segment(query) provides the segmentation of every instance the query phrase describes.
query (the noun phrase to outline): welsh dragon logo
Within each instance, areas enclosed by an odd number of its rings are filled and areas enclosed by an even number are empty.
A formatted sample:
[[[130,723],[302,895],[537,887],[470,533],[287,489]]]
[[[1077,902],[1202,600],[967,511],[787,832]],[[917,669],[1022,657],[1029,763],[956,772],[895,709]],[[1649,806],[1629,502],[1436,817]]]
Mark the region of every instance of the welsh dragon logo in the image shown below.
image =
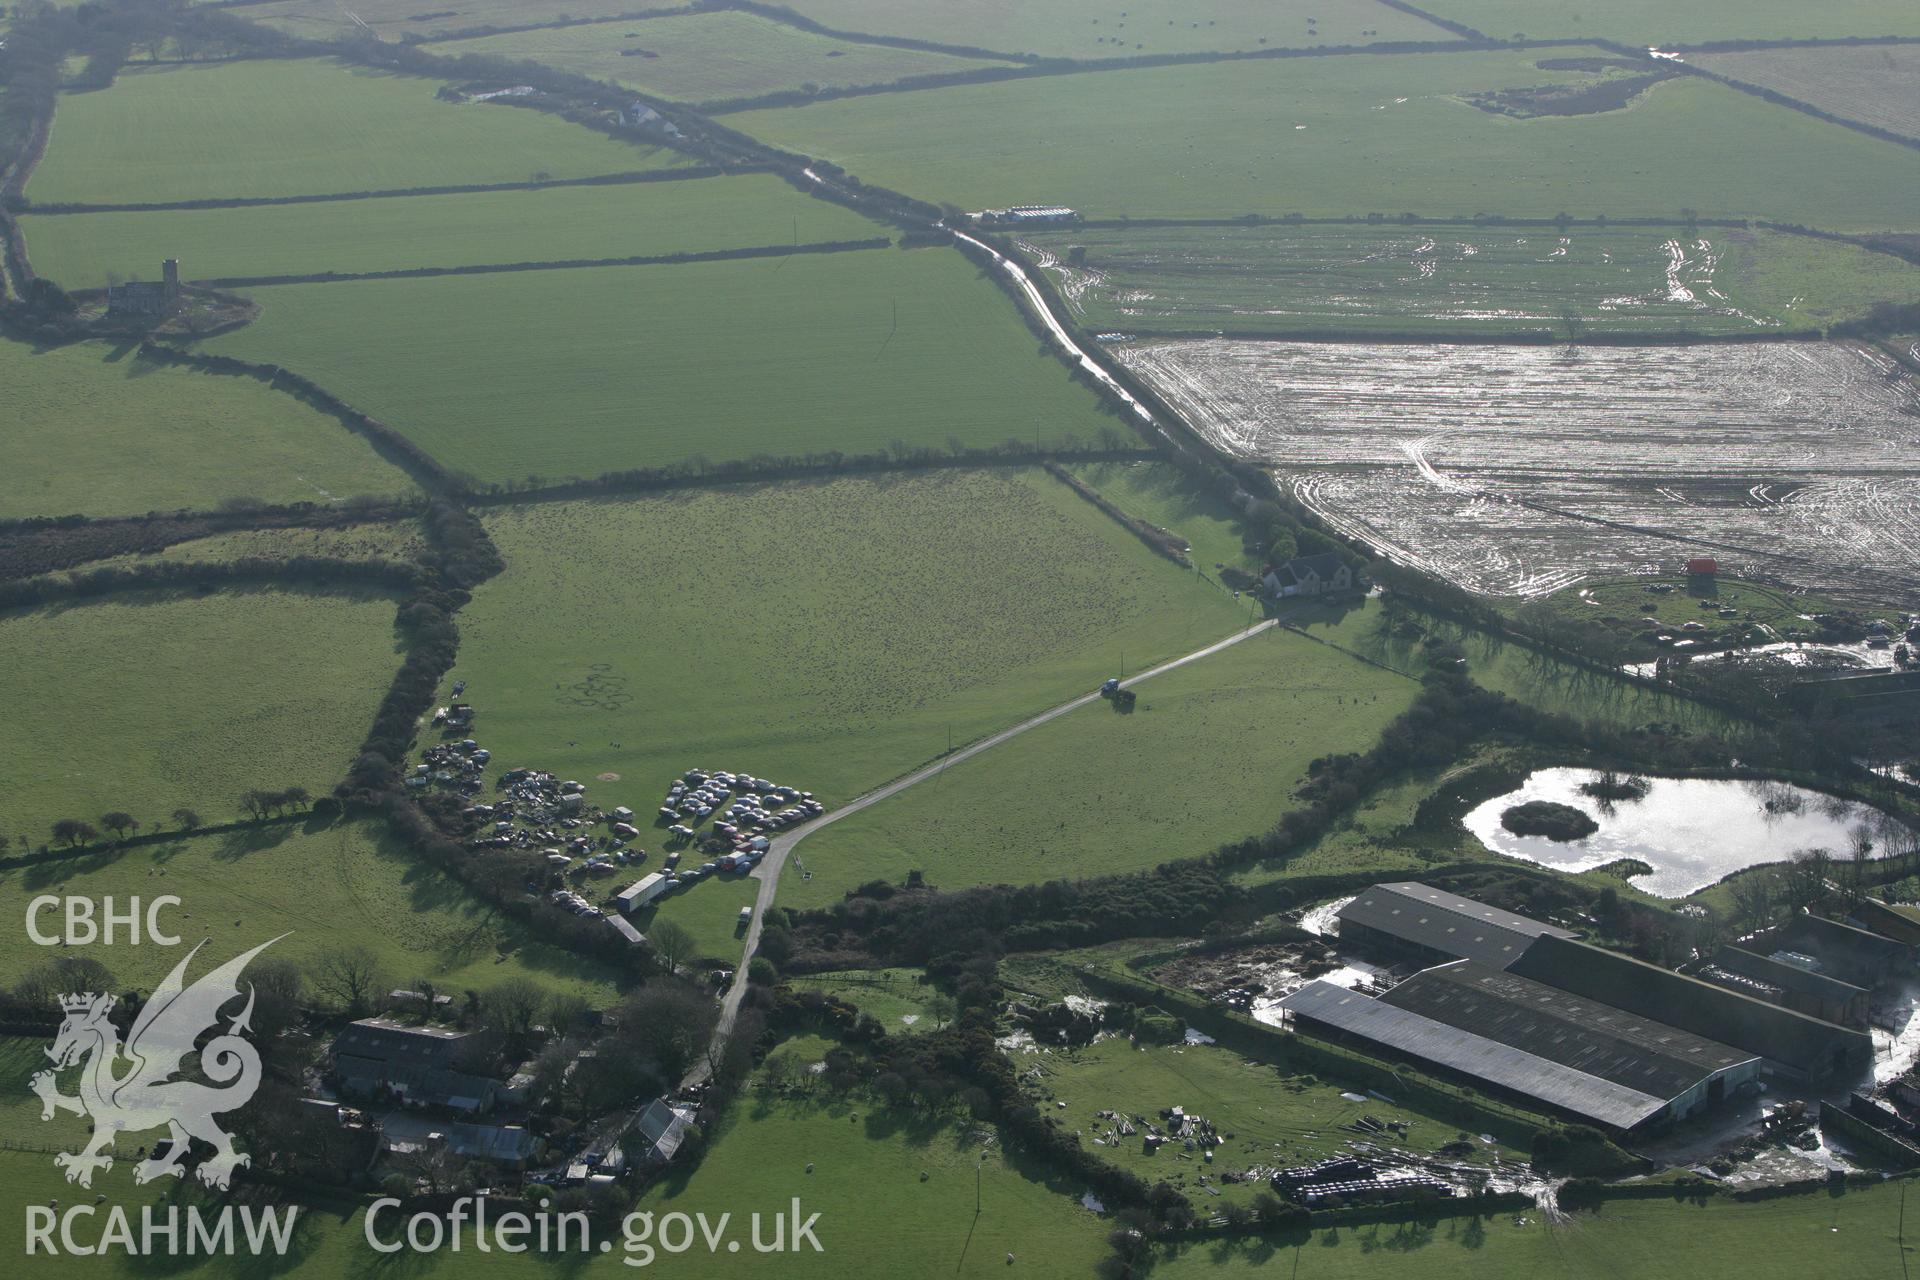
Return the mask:
[[[226,1190],[234,1170],[251,1163],[212,1117],[245,1106],[260,1085],[261,1065],[257,1050],[240,1034],[250,1029],[255,993],[248,983],[244,1009],[228,1018],[226,1029],[196,1049],[196,1042],[219,1022],[222,1008],[240,996],[239,976],[249,962],[279,938],[274,938],[186,985],[184,975],[200,944],[177,965],[138,1012],[124,1045],[109,1018],[116,997],[88,992],[60,997],[65,1018],[51,1048],[45,1051],[55,1068],[34,1074],[29,1084],[42,1101],[43,1122],[63,1111],[92,1118],[92,1137],[79,1152],[60,1152],[54,1159],[69,1181],[90,1188],[94,1172],[112,1167],[111,1150],[118,1136],[164,1127],[170,1140],[166,1152],[141,1161],[134,1169],[135,1181],[143,1184],[164,1175],[181,1178],[192,1138],[214,1147],[214,1154],[197,1166],[197,1177],[207,1186]],[[79,1067],[78,1097],[59,1093],[58,1073]],[[183,1078],[188,1058],[197,1056],[199,1079]]]

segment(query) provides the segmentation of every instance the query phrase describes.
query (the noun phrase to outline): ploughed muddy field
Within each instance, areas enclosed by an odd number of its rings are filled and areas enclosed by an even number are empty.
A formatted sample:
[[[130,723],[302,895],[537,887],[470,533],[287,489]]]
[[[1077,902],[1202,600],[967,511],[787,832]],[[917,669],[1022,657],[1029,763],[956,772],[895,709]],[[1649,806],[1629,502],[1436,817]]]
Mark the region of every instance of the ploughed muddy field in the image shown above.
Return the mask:
[[[1391,557],[1491,595],[1544,595],[1588,576],[1648,571],[1695,555],[1714,554],[1725,571],[1886,598],[1908,597],[1920,578],[1920,394],[1891,361],[1871,349],[1839,344],[1610,348],[1315,344],[1201,339],[1123,346],[1116,353],[1217,444],[1240,456],[1266,461],[1299,499],[1335,526]]]

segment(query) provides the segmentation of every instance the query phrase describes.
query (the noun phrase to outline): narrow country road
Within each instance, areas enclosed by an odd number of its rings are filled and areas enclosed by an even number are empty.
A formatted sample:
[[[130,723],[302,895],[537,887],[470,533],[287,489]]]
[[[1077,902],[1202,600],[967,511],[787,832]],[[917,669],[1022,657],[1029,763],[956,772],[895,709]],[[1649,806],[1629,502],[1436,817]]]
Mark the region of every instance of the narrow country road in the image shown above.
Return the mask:
[[[781,873],[791,853],[802,840],[835,822],[866,809],[940,773],[945,769],[1098,700],[1102,696],[1096,690],[1059,705],[945,756],[935,762],[865,794],[811,821],[773,839],[763,864],[752,873],[760,882],[752,919],[746,932],[742,959],[725,996],[714,1036],[715,1051],[708,1059],[718,1058],[717,1048],[730,1036],[747,984],[748,965],[757,948],[766,913],[773,907]],[[1276,626],[1278,620],[1266,619],[1197,651],[1161,664],[1122,681],[1122,687],[1127,688],[1215,654]],[[690,1072],[685,1084],[699,1084],[709,1075],[709,1062],[702,1061]]]

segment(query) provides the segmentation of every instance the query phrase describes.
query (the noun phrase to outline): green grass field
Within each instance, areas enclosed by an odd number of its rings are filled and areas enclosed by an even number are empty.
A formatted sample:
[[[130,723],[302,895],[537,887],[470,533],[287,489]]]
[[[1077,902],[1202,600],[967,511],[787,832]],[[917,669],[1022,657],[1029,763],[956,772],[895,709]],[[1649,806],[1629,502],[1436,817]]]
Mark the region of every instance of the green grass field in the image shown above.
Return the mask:
[[[899,3],[895,0],[791,0],[790,6],[829,28],[920,39],[1005,52],[1088,59],[1203,51],[1364,44],[1380,41],[1436,41],[1456,38],[1433,24],[1369,0],[1051,0],[1043,5],[1014,0],[963,0],[957,3]]]
[[[1795,1280],[1815,1273],[1899,1277],[1904,1256],[1897,1233],[1902,1186],[1890,1184],[1839,1195],[1803,1195],[1745,1204],[1718,1197],[1701,1205],[1662,1201],[1620,1202],[1556,1226],[1543,1222],[1538,1214],[1497,1214],[1483,1220],[1451,1219],[1434,1225],[1392,1224],[1322,1231],[1300,1245],[1202,1243],[1168,1248],[1150,1273],[1154,1280],[1223,1280],[1280,1274],[1307,1280],[1406,1276],[1411,1273],[1437,1280],[1596,1280],[1655,1275],[1741,1276],[1744,1280]]]
[[[1260,559],[1246,552],[1238,527],[1238,516],[1215,495],[1208,493],[1171,465],[1145,462],[1113,463],[1078,464],[1070,469],[1127,513],[1178,534],[1190,543],[1189,557],[1197,568],[1210,576],[1223,566],[1253,571],[1261,567]]]
[[[71,952],[99,960],[124,985],[150,990],[197,942],[208,941],[194,974],[279,934],[291,933],[266,954],[294,962],[310,975],[328,950],[365,948],[379,958],[388,987],[430,982],[443,993],[483,990],[520,977],[603,1004],[612,999],[616,978],[605,966],[531,938],[521,926],[501,918],[447,875],[422,867],[374,822],[350,822],[328,827],[298,823],[180,840],[0,871],[0,891],[19,902],[40,894],[150,899],[165,894],[178,896],[182,904],[163,913],[162,922],[182,939],[182,948],[108,946],[74,947]],[[53,955],[15,928],[0,936],[0,986],[9,985]],[[58,921],[48,915],[41,928],[53,929]]]
[[[508,565],[461,613],[462,649],[453,677],[468,680],[480,738],[498,766],[547,768],[588,783],[595,802],[652,814],[670,779],[695,766],[744,770],[841,801],[936,757],[951,741],[960,745],[1096,686],[1123,652],[1133,667],[1194,650],[1232,631],[1242,615],[1223,594],[1160,558],[1064,486],[1039,473],[993,471],[720,489],[637,501],[549,504],[494,512],[486,524]],[[621,775],[618,784],[592,781],[604,771]]]
[[[95,822],[107,810],[125,810],[150,828],[184,805],[210,823],[234,820],[242,791],[302,786],[323,795],[343,776],[399,663],[391,599],[375,594],[319,594],[263,588],[196,597],[150,594],[0,614],[0,667],[10,672],[7,715],[0,717],[0,757],[9,761],[9,796],[0,815],[0,830],[36,846],[49,840],[49,823],[68,816]]]
[[[885,968],[881,969],[785,976],[784,982],[800,990],[817,990],[853,1005],[894,1034],[908,1034],[936,1029],[941,1024],[943,1007],[951,1015],[951,1006],[917,969]]]
[[[112,90],[61,97],[50,144],[28,185],[28,197],[39,203],[118,203],[299,195],[588,176],[685,163],[677,152],[630,145],[526,109],[437,101],[437,81],[356,69],[328,60],[274,60],[122,73]]]
[[[1750,333],[1759,328],[1821,326],[1862,315],[1876,302],[1904,303],[1920,297],[1920,268],[1890,255],[1812,238],[1764,232],[1633,228],[1487,228],[1462,226],[1087,228],[1029,234],[1083,325],[1098,330],[1174,332],[1360,330],[1379,332],[1639,332]],[[1065,261],[1071,245],[1086,248],[1084,266]]]
[[[177,257],[189,279],[366,272],[415,268],[636,257],[799,242],[874,238],[886,230],[841,206],[804,197],[772,175],[750,174],[722,179],[479,193],[331,203],[208,210],[30,216],[21,220],[35,270],[70,287],[98,287],[112,274],[152,279],[164,258]]]
[[[1050,1276],[1088,1275],[1103,1251],[1110,1223],[1078,1205],[1084,1187],[1059,1182],[1008,1157],[990,1131],[947,1116],[904,1115],[875,1110],[867,1099],[777,1098],[750,1093],[720,1122],[705,1157],[691,1176],[671,1177],[641,1198],[640,1209],[663,1213],[773,1212],[798,1195],[805,1213],[821,1213],[816,1230],[824,1252],[784,1255],[765,1270],[800,1276],[1003,1276],[1011,1272]],[[674,1258],[676,1274],[711,1276],[739,1274],[740,1260],[699,1250]]]
[[[831,39],[751,13],[718,12],[547,29],[434,44],[428,49],[447,56],[482,56],[532,61],[672,100],[710,102],[756,97],[774,92],[880,84],[915,76],[962,72],[996,64],[944,54]]]
[[[933,447],[1092,438],[1111,422],[1057,360],[1042,355],[1011,304],[961,256],[943,250],[875,250],[778,259],[261,288],[248,293],[266,309],[256,324],[202,344],[207,351],[285,365],[402,431],[452,468],[491,481],[580,476],[680,461],[830,451],[879,452],[896,440]]]
[[[1457,1125],[1372,1098],[1358,1103],[1342,1097],[1342,1085],[1251,1061],[1223,1047],[1202,1045],[1136,1047],[1117,1035],[1083,1048],[1014,1055],[1029,1095],[1104,1158],[1152,1182],[1166,1181],[1203,1204],[1218,1206],[1222,1200],[1245,1203],[1267,1187],[1264,1178],[1236,1184],[1218,1181],[1225,1173],[1303,1164],[1350,1152],[1351,1133],[1340,1131],[1363,1115],[1409,1123],[1407,1139],[1392,1138],[1392,1145],[1426,1155],[1463,1137]],[[1161,1111],[1175,1105],[1210,1121],[1227,1141],[1215,1150],[1211,1165],[1176,1139],[1151,1152],[1145,1147],[1146,1127],[1135,1121],[1136,1135],[1121,1135],[1096,1113],[1109,1110],[1164,1126]],[[1493,1156],[1525,1160],[1514,1151],[1473,1141],[1475,1162],[1484,1164]],[[1201,1175],[1221,1193],[1217,1199],[1202,1189]]]
[[[1898,0],[1841,0],[1813,6],[1796,0],[1700,0],[1681,6],[1650,0],[1431,0],[1427,10],[1450,21],[1466,24],[1495,39],[1605,37],[1627,43],[1661,45],[1743,39],[1795,39],[1920,34],[1920,13]]]
[[[101,342],[42,350],[0,339],[0,379],[9,412],[8,444],[17,461],[39,457],[49,465],[0,466],[0,518],[79,513],[111,515],[186,508],[208,509],[224,498],[249,497],[268,502],[326,501],[364,494],[400,494],[413,489],[408,478],[334,420],[252,379],[216,376],[149,362]]]
[[[1289,808],[1310,759],[1372,747],[1381,729],[1413,701],[1416,683],[1294,634],[1274,631],[1138,686],[1135,711],[1123,716],[1101,701],[1054,721],[820,832],[797,850],[812,878],[783,875],[780,904],[801,909],[829,905],[855,886],[876,878],[900,883],[915,868],[944,891],[988,883],[1030,883],[1133,871],[1210,852],[1221,843],[1266,831]]]
[[[395,40],[408,33],[427,35],[492,27],[517,27],[567,19],[608,18],[685,5],[686,0],[458,0],[442,7],[423,9],[418,0],[357,0],[348,11],[333,0],[274,0],[265,4],[247,4],[244,15],[250,21],[305,38],[332,39],[371,29],[382,39]]]
[[[1469,106],[1462,95],[1554,83],[1587,83],[1591,76],[1536,68],[1537,55],[1497,52],[1235,62],[1046,78],[927,91],[906,117],[886,98],[853,99],[728,117],[730,125],[774,144],[833,160],[864,180],[973,209],[1025,203],[1062,203],[1091,216],[1235,217],[1243,214],[1337,216],[1413,211],[1428,216],[1675,216],[1685,207],[1704,215],[1756,216],[1838,230],[1904,229],[1915,225],[1920,199],[1920,157],[1907,148],[1865,137],[1703,80],[1662,82],[1622,111],[1520,120]]]
[[[740,964],[745,929],[737,921],[740,908],[754,906],[760,882],[747,876],[714,875],[681,889],[632,914],[630,920],[645,934],[657,920],[669,920],[687,929],[696,941],[699,957],[731,968]],[[601,882],[610,895],[624,888],[637,877],[628,874]],[[682,865],[697,865],[700,859],[690,850],[684,855]],[[658,869],[658,858],[650,860],[641,870]],[[649,836],[656,839],[660,833],[649,831]]]

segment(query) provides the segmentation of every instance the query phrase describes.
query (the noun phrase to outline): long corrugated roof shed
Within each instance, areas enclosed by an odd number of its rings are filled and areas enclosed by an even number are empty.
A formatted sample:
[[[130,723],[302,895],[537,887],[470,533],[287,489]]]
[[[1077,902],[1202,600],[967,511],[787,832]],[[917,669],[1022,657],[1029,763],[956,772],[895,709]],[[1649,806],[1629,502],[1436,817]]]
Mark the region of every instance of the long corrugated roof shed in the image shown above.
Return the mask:
[[[1529,949],[1515,966],[1516,973],[1668,1024],[1684,1024],[1719,1041],[1815,1076],[1866,1069],[1872,1062],[1873,1050],[1870,1036],[1610,951],[1577,941],[1544,937]]]
[[[1756,1060],[1757,1055],[1509,973],[1465,961],[1426,970],[1401,983],[1381,997],[1386,1002],[1640,1092],[1671,1100],[1718,1072]]]
[[[1667,1101],[1324,981],[1314,981],[1280,1001],[1281,1006],[1300,1018],[1467,1075],[1597,1123],[1626,1130],[1661,1112]]]
[[[1774,960],[1741,947],[1726,944],[1714,955],[1714,963],[1734,973],[1761,980],[1789,991],[1805,993],[1822,998],[1845,1002],[1867,994],[1865,989],[1833,977]]]
[[[1398,882],[1373,885],[1336,913],[1343,923],[1348,920],[1445,954],[1504,969],[1518,958],[1536,938],[1546,936],[1573,938],[1569,931],[1417,882]]]

